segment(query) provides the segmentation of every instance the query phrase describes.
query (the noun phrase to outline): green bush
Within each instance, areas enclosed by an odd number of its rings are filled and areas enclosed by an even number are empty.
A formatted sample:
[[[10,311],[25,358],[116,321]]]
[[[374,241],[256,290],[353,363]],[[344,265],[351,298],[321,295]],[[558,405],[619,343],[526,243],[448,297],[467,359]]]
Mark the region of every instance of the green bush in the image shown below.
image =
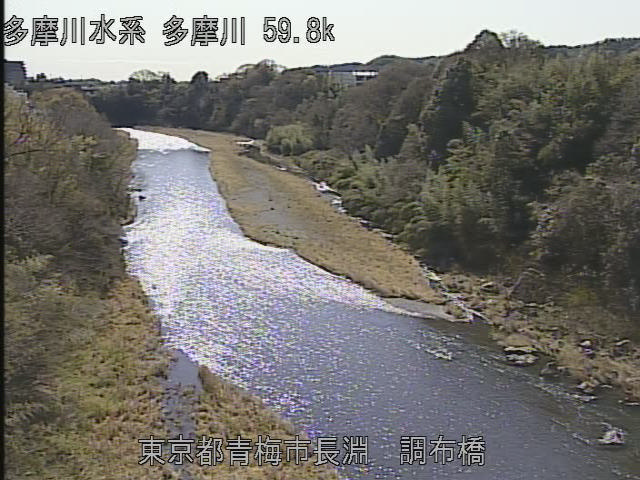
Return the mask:
[[[314,144],[314,140],[312,136],[302,124],[292,124],[282,126],[272,127],[267,134],[266,141],[269,150],[284,155],[300,155],[312,149]]]

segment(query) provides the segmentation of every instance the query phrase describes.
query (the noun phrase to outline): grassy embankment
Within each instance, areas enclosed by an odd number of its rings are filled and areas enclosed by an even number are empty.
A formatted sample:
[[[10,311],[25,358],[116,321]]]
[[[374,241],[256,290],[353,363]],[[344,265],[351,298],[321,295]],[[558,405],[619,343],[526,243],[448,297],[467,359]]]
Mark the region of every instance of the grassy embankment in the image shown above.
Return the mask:
[[[120,251],[118,219],[127,213],[126,183],[129,164],[135,156],[136,146],[111,130],[80,94],[66,90],[49,91],[27,99],[5,88],[4,120],[5,193],[4,328],[5,473],[7,478],[67,479],[74,478],[161,478],[164,472],[138,467],[139,437],[166,436],[162,413],[163,385],[162,376],[168,362],[168,354],[162,348],[156,320],[149,314],[138,284],[125,276]]]
[[[244,439],[252,439],[254,445],[260,435],[265,440],[267,436],[275,440],[292,440],[297,435],[302,439],[309,439],[304,433],[297,431],[293,425],[265,407],[260,399],[223,380],[204,367],[200,367],[199,376],[203,386],[204,393],[200,396],[195,416],[197,437],[205,436],[226,439],[236,439],[239,434]],[[283,463],[277,466],[268,465],[258,466],[252,457],[249,467],[229,466],[228,455],[225,451],[226,463],[212,467],[191,469],[192,477],[197,480],[210,478],[232,480],[270,480],[300,479],[319,480],[339,480],[336,470],[325,465],[315,466],[317,458],[309,449],[309,460],[298,465],[286,461],[285,448],[282,444],[282,453]]]
[[[139,452],[138,438],[167,438],[162,413],[163,384],[162,375],[168,363],[168,353],[162,349],[156,322],[145,306],[142,292],[135,281],[127,278],[114,286],[106,298],[64,292],[59,286],[36,284],[11,264],[7,272],[5,343],[5,369],[12,372],[20,370],[30,383],[19,388],[18,381],[7,386],[5,445],[5,469],[8,478],[60,479],[65,478],[164,478],[161,470],[140,467],[137,463]],[[25,296],[37,299],[26,307]],[[30,362],[16,365],[14,360]]]
[[[309,261],[334,273],[345,276],[383,296],[408,298],[443,303],[442,297],[428,286],[416,261],[411,255],[386,240],[380,235],[361,227],[357,221],[335,211],[303,178],[240,155],[233,135],[202,131],[153,127],[153,131],[178,136],[211,149],[214,154],[210,166],[231,213],[246,234],[257,241],[293,249]],[[499,279],[482,278],[465,273],[442,274],[442,283],[450,291],[460,294],[468,306],[483,312],[494,326],[492,336],[502,345],[531,346],[557,360],[558,364],[579,381],[614,384],[622,388],[629,400],[640,399],[640,352],[633,345],[625,355],[613,354],[613,342],[627,336],[633,336],[633,326],[604,309],[593,306],[588,308],[529,305],[509,297],[507,288],[501,285]],[[587,358],[577,344],[587,338],[592,339],[597,346],[595,358]],[[276,162],[293,170],[296,163],[287,157],[275,157]],[[455,307],[447,306],[448,312],[457,313]],[[487,280],[494,280],[488,288]]]

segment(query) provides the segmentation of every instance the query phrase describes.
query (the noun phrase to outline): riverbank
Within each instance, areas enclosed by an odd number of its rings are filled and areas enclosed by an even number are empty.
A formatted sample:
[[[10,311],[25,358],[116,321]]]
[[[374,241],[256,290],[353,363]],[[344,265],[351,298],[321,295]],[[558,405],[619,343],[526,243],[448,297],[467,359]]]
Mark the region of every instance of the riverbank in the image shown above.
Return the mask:
[[[301,257],[335,274],[346,277],[384,297],[399,297],[441,304],[445,299],[430,287],[418,263],[412,256],[377,233],[361,228],[357,221],[336,211],[304,178],[272,167],[240,155],[235,136],[205,131],[152,127],[150,131],[181,137],[210,149],[215,153],[211,166],[212,173],[232,215],[247,236],[261,243],[294,249]]]
[[[77,478],[172,478],[168,467],[149,469],[139,466],[140,438],[167,437],[162,411],[163,377],[169,356],[163,348],[156,319],[148,311],[140,285],[125,274],[121,256],[119,219],[125,214],[129,202],[125,191],[130,163],[136,158],[136,144],[113,130],[79,93],[66,89],[52,89],[26,97],[8,89],[5,93],[5,225],[4,290],[4,469],[6,478],[68,479]]]
[[[7,274],[13,289],[5,298],[7,311],[7,363],[21,357],[10,347],[22,343],[15,335],[38,335],[40,347],[57,355],[43,354],[47,361],[37,374],[36,393],[20,402],[20,394],[9,391],[5,436],[7,478],[134,478],[147,479],[170,478],[170,471],[164,467],[144,468],[138,465],[140,449],[137,438],[167,438],[162,412],[163,376],[170,358],[161,343],[157,322],[146,307],[142,290],[135,280],[128,278],[118,281],[104,298],[65,291],[60,286],[49,292],[48,304],[33,305],[30,312],[19,313],[21,301],[13,279],[18,272],[14,268]],[[52,308],[58,320],[58,328],[42,337],[34,328],[20,323],[31,315],[38,319],[40,308]],[[22,355],[31,348],[23,348]]]
[[[469,274],[453,273],[442,274],[432,290],[414,258],[378,233],[364,229],[356,220],[337,212],[303,177],[241,155],[236,136],[213,132],[154,127],[149,130],[183,138],[213,150],[211,169],[231,213],[246,235],[260,242],[293,249],[305,259],[333,273],[347,277],[384,297],[397,297],[432,302],[432,310],[425,307],[418,309],[433,317],[467,319],[459,304],[472,309],[493,326],[492,337],[503,346],[524,347],[546,355],[558,363],[561,372],[571,375],[577,383],[587,382],[588,386],[615,385],[624,391],[626,401],[633,402],[640,399],[640,350],[631,343],[625,352],[616,351],[616,343],[630,332],[628,325],[611,313],[595,307],[568,310],[556,305],[525,304],[510,297],[509,292],[498,279],[479,278]],[[296,164],[286,157],[277,157],[274,162],[292,171]],[[587,338],[594,346],[593,355],[587,356],[580,345]],[[603,330],[594,323],[609,326]],[[449,301],[442,293],[449,294]]]

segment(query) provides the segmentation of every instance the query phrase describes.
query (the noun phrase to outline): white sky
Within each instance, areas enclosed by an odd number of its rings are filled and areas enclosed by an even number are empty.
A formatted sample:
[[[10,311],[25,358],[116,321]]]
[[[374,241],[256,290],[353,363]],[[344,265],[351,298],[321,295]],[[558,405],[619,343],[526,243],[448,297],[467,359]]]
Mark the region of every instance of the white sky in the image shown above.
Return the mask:
[[[297,0],[237,0],[222,2],[198,0],[115,0],[91,3],[84,0],[6,0],[5,5],[5,21],[13,15],[23,18],[30,34],[19,44],[5,48],[5,59],[25,61],[28,76],[43,72],[49,77],[80,78],[96,77],[105,80],[125,80],[133,71],[145,68],[156,71],[167,71],[178,80],[188,80],[197,70],[205,70],[212,77],[235,70],[238,66],[268,58],[288,67],[356,61],[365,62],[384,54],[416,57],[447,54],[462,49],[484,28],[500,33],[514,28],[547,45],[592,43],[606,38],[640,37],[640,0],[456,0],[452,1],[414,0],[395,0],[377,4],[373,1],[322,0],[314,3]],[[99,19],[101,13],[116,20],[112,29],[118,37],[119,17],[141,15],[146,44],[124,45],[108,41],[105,45],[81,44],[30,46],[32,18],[44,16],[63,18],[86,17],[88,38],[93,29],[89,21]],[[205,47],[190,45],[191,19],[205,14],[211,17],[246,17],[246,44],[220,46],[216,43]],[[302,38],[299,44],[266,43],[261,36],[264,16],[290,17],[294,33]],[[308,44],[305,39],[306,19],[311,16],[326,17],[334,26],[335,42]],[[181,44],[170,47],[164,46],[163,25],[173,14],[184,19],[190,34]]]

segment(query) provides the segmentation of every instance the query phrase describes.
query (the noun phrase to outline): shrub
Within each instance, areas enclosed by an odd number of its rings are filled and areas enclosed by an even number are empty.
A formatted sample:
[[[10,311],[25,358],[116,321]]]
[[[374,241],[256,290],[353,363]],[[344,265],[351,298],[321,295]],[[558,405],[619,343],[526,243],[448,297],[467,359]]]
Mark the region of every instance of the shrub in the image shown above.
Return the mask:
[[[305,126],[301,124],[291,124],[282,126],[272,127],[267,134],[266,141],[268,147],[271,151],[285,155],[300,155],[312,149],[314,144],[314,140],[312,136],[307,130]]]

